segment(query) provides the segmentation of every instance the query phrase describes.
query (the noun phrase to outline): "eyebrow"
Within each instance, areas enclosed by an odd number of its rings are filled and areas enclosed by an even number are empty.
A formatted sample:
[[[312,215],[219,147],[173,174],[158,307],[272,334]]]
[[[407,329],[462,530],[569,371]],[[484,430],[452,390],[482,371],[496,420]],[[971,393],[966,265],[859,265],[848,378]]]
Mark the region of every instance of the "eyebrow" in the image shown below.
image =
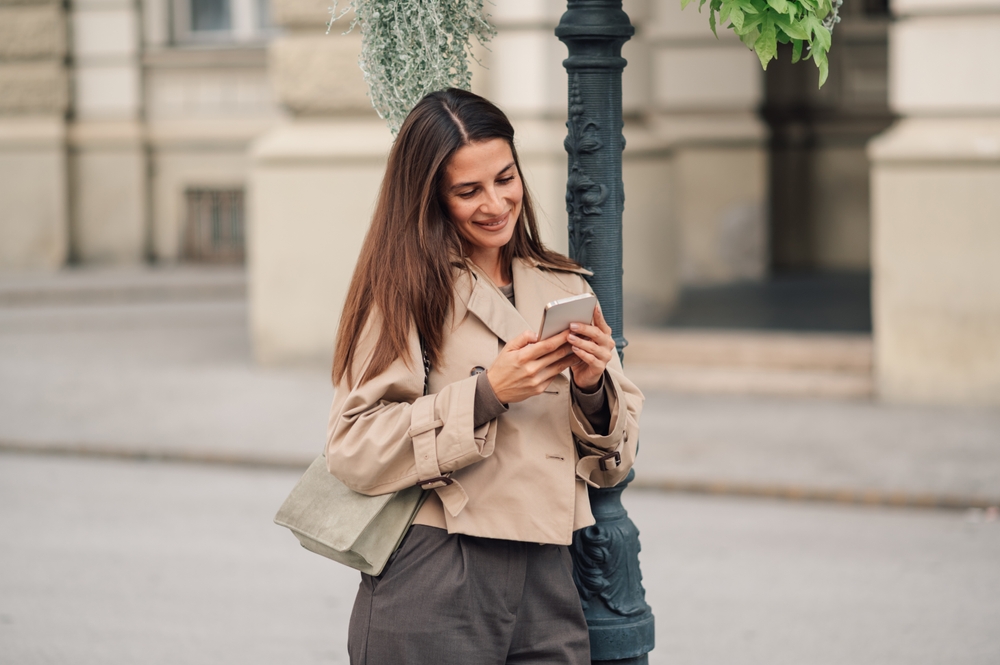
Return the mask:
[[[449,190],[454,190],[463,188],[479,184],[477,180],[472,182],[459,183],[452,186]],[[513,161],[506,166],[497,173],[497,176],[501,175],[516,165]]]

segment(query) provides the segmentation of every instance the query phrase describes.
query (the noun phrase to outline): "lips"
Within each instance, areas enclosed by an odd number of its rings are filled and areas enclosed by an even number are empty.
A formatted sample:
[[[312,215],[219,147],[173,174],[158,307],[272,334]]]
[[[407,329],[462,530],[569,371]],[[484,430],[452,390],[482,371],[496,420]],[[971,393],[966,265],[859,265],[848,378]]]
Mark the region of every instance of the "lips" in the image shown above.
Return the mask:
[[[509,212],[499,217],[491,220],[477,221],[471,222],[475,225],[486,230],[498,230],[503,228],[506,224],[509,218],[510,213]]]

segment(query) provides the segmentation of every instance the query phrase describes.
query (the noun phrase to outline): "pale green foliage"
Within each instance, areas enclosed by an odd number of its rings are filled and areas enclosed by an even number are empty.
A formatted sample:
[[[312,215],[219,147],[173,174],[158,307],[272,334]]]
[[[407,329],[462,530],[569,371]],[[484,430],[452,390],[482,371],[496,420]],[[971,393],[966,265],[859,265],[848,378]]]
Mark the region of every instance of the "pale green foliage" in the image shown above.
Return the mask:
[[[489,41],[496,33],[483,9],[483,0],[350,0],[349,5],[355,14],[348,30],[359,28],[362,36],[362,48],[359,64],[369,88],[369,96],[376,111],[395,135],[411,108],[427,93],[451,87],[469,89],[472,80],[467,58],[471,56],[471,38],[475,37],[482,43]],[[337,14],[334,8],[329,26],[347,12]]]
[[[755,51],[765,70],[769,62],[777,57],[777,43],[792,43],[792,62],[812,58],[819,70],[819,87],[823,85],[827,79],[829,71],[828,58],[833,26],[840,20],[837,12],[843,0],[700,0],[699,9],[709,2],[709,25],[715,34],[717,22],[726,23],[747,46]],[[681,0],[682,10],[694,0]],[[804,59],[803,44],[808,47]]]

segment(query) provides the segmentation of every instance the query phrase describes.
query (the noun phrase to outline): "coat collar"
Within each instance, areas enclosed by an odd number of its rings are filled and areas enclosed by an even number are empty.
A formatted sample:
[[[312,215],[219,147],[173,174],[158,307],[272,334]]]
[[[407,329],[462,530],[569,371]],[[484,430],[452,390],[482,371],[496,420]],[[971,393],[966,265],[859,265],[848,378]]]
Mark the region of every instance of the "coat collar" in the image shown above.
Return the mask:
[[[563,287],[553,280],[546,279],[536,262],[526,259],[513,259],[512,271],[516,308],[483,272],[471,262],[467,262],[473,276],[470,293],[466,303],[467,310],[477,317],[505,343],[527,330],[538,331],[544,307],[548,302],[570,294],[562,293]],[[572,271],[587,275],[589,271],[581,269]],[[554,288],[545,288],[549,284]]]
[[[506,343],[529,328],[529,324],[521,314],[521,306],[516,309],[483,271],[469,261],[474,283],[466,304],[468,311],[477,317],[499,338]],[[519,266],[520,262],[515,260],[513,269],[514,275],[515,300],[520,306],[520,295],[518,291],[518,273],[524,269]],[[524,280],[523,275],[520,281]]]

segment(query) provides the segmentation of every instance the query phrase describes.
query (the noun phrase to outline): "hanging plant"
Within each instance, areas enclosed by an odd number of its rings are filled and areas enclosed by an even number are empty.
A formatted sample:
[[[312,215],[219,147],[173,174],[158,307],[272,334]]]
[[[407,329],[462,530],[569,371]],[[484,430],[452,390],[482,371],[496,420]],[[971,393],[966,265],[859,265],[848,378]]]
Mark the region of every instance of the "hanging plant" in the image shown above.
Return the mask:
[[[708,1],[709,5],[709,24],[715,35],[717,23],[728,23],[733,32],[750,48],[755,51],[765,71],[769,62],[777,57],[777,43],[792,44],[792,63],[811,58],[819,70],[819,87],[823,86],[828,77],[829,68],[827,55],[831,46],[833,26],[840,21],[838,13],[843,0],[700,0],[699,11]],[[694,0],[681,0],[682,10]]]
[[[347,30],[361,29],[362,47],[359,64],[369,88],[369,96],[378,115],[385,120],[394,135],[413,106],[427,93],[451,87],[469,89],[472,81],[467,59],[472,56],[472,36],[484,44],[497,33],[485,14],[483,0],[350,0],[348,8],[339,14],[334,6],[327,28],[353,8],[355,15]]]

